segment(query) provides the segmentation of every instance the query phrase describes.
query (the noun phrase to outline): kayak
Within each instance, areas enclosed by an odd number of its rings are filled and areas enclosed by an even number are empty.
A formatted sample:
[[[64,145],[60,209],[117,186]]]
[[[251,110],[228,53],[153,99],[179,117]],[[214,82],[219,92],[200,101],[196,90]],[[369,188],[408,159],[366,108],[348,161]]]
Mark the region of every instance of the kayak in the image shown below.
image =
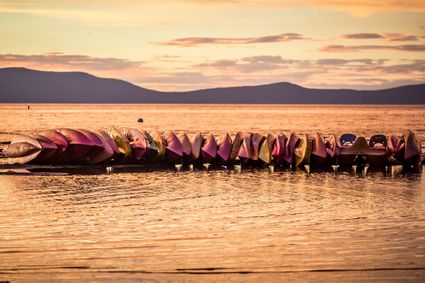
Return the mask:
[[[122,134],[119,130],[114,127],[111,127],[108,132],[108,135],[112,138],[116,145],[120,153],[120,158],[127,160],[131,158],[132,152],[129,140],[124,136]]]
[[[157,151],[157,157],[158,159],[162,159],[165,155],[166,150],[166,146],[165,141],[161,134],[157,131],[153,131],[151,135],[155,143],[158,150]]]
[[[128,139],[131,149],[131,160],[136,161],[140,160],[145,157],[149,149],[148,143],[143,133],[137,129],[133,128],[120,128],[120,131],[124,137]]]
[[[210,133],[205,139],[201,148],[201,158],[203,163],[212,163],[216,157],[217,153],[217,143],[213,134]]]
[[[246,162],[247,161],[251,158],[252,154],[251,145],[251,138],[252,134],[250,133],[246,133],[248,134],[244,134],[242,139],[242,143],[239,149],[238,156],[242,161],[242,162]]]
[[[1,152],[8,157],[8,164],[23,164],[28,163],[34,160],[40,154],[42,150],[42,146],[39,141],[34,138],[27,135],[17,135],[13,137],[10,144]]]
[[[312,143],[311,162],[312,166],[322,166],[326,163],[327,157],[326,143],[323,137],[318,131],[312,141]]]
[[[117,146],[114,141],[105,131],[101,130],[95,132],[103,141],[106,149],[106,144],[109,145],[110,149],[112,150],[113,154],[111,158],[114,158],[119,156],[120,152]]]
[[[286,143],[287,137],[284,135],[278,134],[276,137],[276,138],[272,152],[272,157],[275,163],[277,164],[281,164],[284,159],[285,154],[286,150]]]
[[[237,158],[239,151],[239,150],[242,144],[243,140],[243,134],[240,132],[238,132],[234,138],[232,142],[232,148],[229,161],[233,161]]]
[[[294,153],[295,149],[299,143],[300,142],[300,138],[294,133],[291,133],[290,137],[289,138],[286,143],[286,149],[285,153],[283,157],[284,161],[289,165],[292,165],[294,162]]]
[[[53,163],[57,163],[60,158],[61,155],[64,154],[69,144],[67,139],[65,136],[58,132],[54,130],[46,130],[39,133],[38,134],[38,135],[43,136],[47,138],[54,143],[57,147],[55,154],[53,154],[50,158],[45,161],[46,163],[50,162]]]
[[[100,163],[104,161],[108,160],[113,156],[113,152],[110,147],[109,145],[105,145],[103,139],[93,132],[86,130],[82,129],[78,129],[78,131],[82,133],[87,137],[90,139],[93,144],[93,146],[89,152],[88,151],[85,157],[85,161],[89,164],[93,164]]]
[[[327,159],[331,165],[337,164],[338,162],[338,157],[341,149],[341,145],[339,141],[336,136],[334,134],[330,136],[329,140],[325,142],[326,149]]]
[[[229,161],[231,152],[232,150],[232,140],[229,134],[227,132],[218,143],[217,156],[219,159],[220,163],[226,163]]]
[[[168,131],[164,133],[163,137],[166,145],[166,149],[165,158],[166,162],[173,164],[181,163],[182,162],[183,152],[183,148],[178,138],[173,132],[169,131]]]
[[[276,139],[273,135],[269,134],[268,134],[266,138],[265,138],[260,146],[259,153],[259,159],[266,164],[271,164],[272,160],[272,153]]]
[[[61,163],[68,163],[72,162],[76,163],[80,162],[85,159],[89,151],[91,151],[95,144],[87,137],[82,133],[76,130],[67,128],[61,128],[56,130],[66,138],[68,142],[68,146],[65,152],[59,158]]]
[[[192,161],[199,161],[200,158],[201,148],[204,141],[204,138],[200,132],[199,132],[192,136],[191,143],[191,157]]]
[[[251,160],[257,161],[259,157],[259,154],[260,146],[265,139],[266,138],[262,135],[258,133],[254,133],[251,137]]]
[[[310,163],[310,159],[312,150],[312,141],[309,136],[308,134],[305,134],[294,151],[294,163],[295,167],[296,167]]]
[[[186,161],[188,160],[191,155],[191,144],[189,138],[186,133],[182,132],[178,137],[180,142],[182,146],[183,152],[183,156]]]

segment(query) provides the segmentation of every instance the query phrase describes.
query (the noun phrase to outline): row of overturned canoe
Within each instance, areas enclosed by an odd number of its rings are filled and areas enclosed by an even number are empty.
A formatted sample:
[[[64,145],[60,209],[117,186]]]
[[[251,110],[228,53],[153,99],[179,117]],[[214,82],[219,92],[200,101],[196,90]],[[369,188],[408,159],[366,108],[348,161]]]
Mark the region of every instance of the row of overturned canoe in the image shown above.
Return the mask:
[[[1,153],[7,157],[10,164],[20,163],[47,164],[94,164],[110,162],[139,163],[190,164],[215,164],[219,165],[238,164],[248,164],[252,166],[260,166],[273,165],[282,167],[289,166],[296,168],[307,164],[319,168],[333,165],[350,166],[355,165],[384,166],[396,163],[419,168],[422,160],[422,154],[420,142],[412,131],[408,131],[400,136],[373,135],[369,138],[359,137],[353,134],[344,134],[339,137],[330,134],[326,139],[319,133],[312,135],[307,134],[299,135],[293,133],[288,136],[281,134],[238,133],[232,137],[227,133],[217,139],[212,133],[204,136],[199,132],[189,137],[185,132],[178,135],[171,131],[160,133],[155,131],[150,133],[133,128],[117,128],[113,127],[105,131],[94,131],[64,128],[48,130],[33,134],[22,134],[16,135]]]

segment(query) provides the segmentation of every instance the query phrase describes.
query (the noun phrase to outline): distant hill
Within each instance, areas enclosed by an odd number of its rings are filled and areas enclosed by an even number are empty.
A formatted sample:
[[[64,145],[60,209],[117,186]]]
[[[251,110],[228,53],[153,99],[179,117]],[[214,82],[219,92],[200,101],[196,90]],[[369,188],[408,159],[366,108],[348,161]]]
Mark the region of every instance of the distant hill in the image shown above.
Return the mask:
[[[1,68],[0,73],[0,103],[201,103],[274,104],[425,104],[425,84],[404,86],[395,88],[379,90],[324,89],[310,89],[286,82],[263,85],[207,89],[184,92],[161,92],[140,87],[125,81],[114,79],[99,78],[83,72],[50,72],[31,70],[23,68]]]

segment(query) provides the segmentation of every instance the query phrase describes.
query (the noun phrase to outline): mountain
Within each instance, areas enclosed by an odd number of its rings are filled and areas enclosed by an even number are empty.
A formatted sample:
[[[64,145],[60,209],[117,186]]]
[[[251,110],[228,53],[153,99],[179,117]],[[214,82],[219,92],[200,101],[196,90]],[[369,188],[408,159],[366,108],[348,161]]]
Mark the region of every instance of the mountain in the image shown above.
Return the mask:
[[[380,90],[323,89],[310,89],[286,82],[254,86],[246,86],[208,89],[183,92],[161,92],[140,87],[122,80],[99,78],[83,72],[50,72],[31,70],[23,68],[2,68],[0,72],[0,103],[228,103],[247,104],[251,103],[278,104],[425,104],[425,84],[412,85]]]

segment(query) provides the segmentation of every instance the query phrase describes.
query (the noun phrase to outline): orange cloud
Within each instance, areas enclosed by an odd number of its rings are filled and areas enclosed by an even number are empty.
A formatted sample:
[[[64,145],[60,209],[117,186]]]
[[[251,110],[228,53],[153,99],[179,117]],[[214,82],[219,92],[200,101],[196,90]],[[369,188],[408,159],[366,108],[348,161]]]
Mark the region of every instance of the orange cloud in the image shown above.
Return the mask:
[[[395,51],[416,52],[425,52],[425,45],[399,45],[395,46],[383,45],[328,45],[319,49],[319,51],[328,52],[354,52],[366,50],[391,50]]]
[[[372,33],[357,33],[353,34],[346,34],[342,35],[342,38],[347,39],[383,39],[389,41],[417,41],[424,37],[423,36],[413,35],[408,35],[400,33],[388,33],[384,34]]]
[[[294,40],[299,40],[308,39],[297,33],[284,33],[284,34],[265,36],[257,37],[235,38],[206,37],[195,37],[181,38],[173,39],[169,41],[157,43],[155,44],[166,45],[178,46],[185,47],[190,47],[199,45],[210,44],[244,44],[267,43],[286,42]]]

